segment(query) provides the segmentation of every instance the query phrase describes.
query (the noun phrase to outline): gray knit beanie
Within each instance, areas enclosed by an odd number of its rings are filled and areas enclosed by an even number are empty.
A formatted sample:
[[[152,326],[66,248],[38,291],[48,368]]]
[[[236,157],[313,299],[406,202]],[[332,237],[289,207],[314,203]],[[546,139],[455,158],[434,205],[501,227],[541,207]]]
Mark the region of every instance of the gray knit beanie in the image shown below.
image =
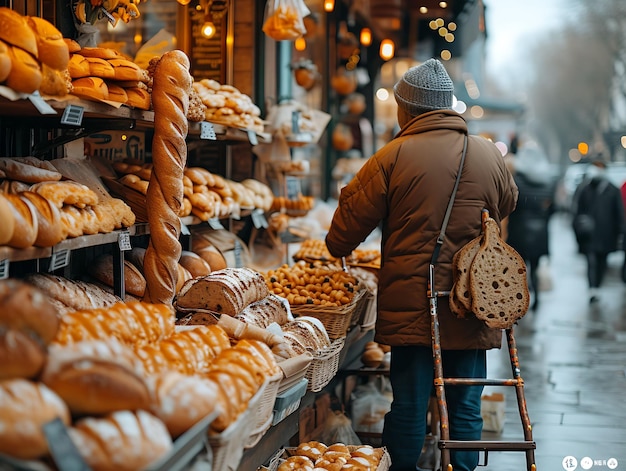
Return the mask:
[[[452,109],[454,87],[453,83],[441,62],[436,59],[430,59],[420,65],[410,68],[394,86],[394,93],[397,105],[412,116],[417,116],[425,112],[440,109]]]

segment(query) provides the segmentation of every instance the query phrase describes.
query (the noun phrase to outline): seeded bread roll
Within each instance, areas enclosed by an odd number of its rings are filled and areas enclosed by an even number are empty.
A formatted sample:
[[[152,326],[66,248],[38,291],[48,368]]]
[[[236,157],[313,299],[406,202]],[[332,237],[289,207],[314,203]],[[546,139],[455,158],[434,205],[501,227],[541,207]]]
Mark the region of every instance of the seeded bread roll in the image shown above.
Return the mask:
[[[186,138],[188,130],[187,112],[192,81],[189,71],[189,59],[182,51],[174,50],[163,54],[156,67],[153,80],[152,100],[154,111],[154,134],[152,148],[153,168],[146,198],[148,217],[151,234],[144,261],[144,273],[146,277],[147,287],[144,299],[156,303],[171,304],[176,292],[176,286],[178,278],[178,262],[182,249],[179,241],[181,226],[179,215],[183,207],[183,173],[187,156]]]
[[[490,218],[483,223],[483,240],[471,266],[470,275],[470,288],[472,300],[472,311],[490,327],[501,329],[509,328],[519,319],[525,315],[528,309],[530,296],[528,288],[526,266],[522,257],[509,245],[500,238],[500,231],[496,221]]]
[[[134,471],[142,469],[166,455],[173,447],[172,439],[162,421],[148,412],[140,410],[136,412],[124,411],[116,412],[100,418],[88,417],[78,420],[68,431],[69,435],[89,467],[94,471]]]
[[[269,295],[269,291],[261,274],[249,268],[225,268],[225,269],[212,272],[207,276],[190,280],[186,283],[177,295],[175,303],[176,309],[182,312],[187,312],[199,310],[206,310],[222,314],[233,316],[238,314],[249,305],[262,299]]]
[[[48,453],[48,444],[43,431],[43,424],[58,418],[67,426],[70,422],[70,415],[67,407],[60,397],[43,384],[22,379],[14,379],[0,382],[0,452],[12,457],[22,459],[36,459],[42,457]]]

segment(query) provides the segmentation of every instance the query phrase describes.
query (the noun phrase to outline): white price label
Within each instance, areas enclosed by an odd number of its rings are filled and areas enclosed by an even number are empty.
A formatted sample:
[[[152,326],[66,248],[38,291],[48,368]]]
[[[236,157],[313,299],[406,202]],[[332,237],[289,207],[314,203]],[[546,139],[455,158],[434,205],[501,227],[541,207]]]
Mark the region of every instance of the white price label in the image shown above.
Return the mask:
[[[79,126],[82,124],[83,115],[84,111],[83,107],[71,104],[66,107],[64,111],[61,119],[61,123],[66,125]]]
[[[186,236],[191,235],[191,233],[187,225],[181,222],[181,226],[180,231],[181,235],[185,235]]]
[[[210,140],[216,140],[216,136],[215,129],[212,123],[207,122],[203,120],[200,124],[200,137],[201,139]]]
[[[9,259],[5,259],[1,261],[0,262],[0,279],[5,279],[9,277]]]
[[[132,248],[129,231],[123,231],[119,233],[118,238],[118,243],[120,251],[128,251],[132,249]]]
[[[70,254],[70,249],[64,249],[62,250],[54,251],[51,256],[50,262],[49,271],[52,272],[65,267],[69,264]]]
[[[39,112],[40,114],[44,115],[57,114],[56,110],[53,109],[41,96],[38,91],[36,91],[28,97],[31,102]]]
[[[251,215],[253,224],[255,228],[259,229],[260,228],[268,228],[269,226],[268,222],[262,209],[255,209],[252,213]]]
[[[286,197],[291,200],[294,200],[298,199],[302,192],[301,187],[301,183],[299,178],[291,176],[286,176],[285,179],[286,193]]]
[[[247,132],[248,136],[248,139],[251,145],[253,145],[253,146],[258,144],[258,141],[256,133],[252,130],[248,130]]]

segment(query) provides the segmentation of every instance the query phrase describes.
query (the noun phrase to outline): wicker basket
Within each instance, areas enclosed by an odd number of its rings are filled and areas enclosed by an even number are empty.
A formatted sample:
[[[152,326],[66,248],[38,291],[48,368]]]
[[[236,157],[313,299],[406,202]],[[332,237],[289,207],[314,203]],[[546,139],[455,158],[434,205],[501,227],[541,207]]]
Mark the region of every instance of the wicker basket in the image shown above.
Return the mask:
[[[270,427],[273,415],[273,408],[276,398],[279,386],[283,377],[282,370],[280,373],[270,378],[269,379],[259,400],[252,418],[252,423],[250,427],[250,434],[244,448],[250,448],[256,445],[260,439]]]
[[[295,455],[296,448],[286,448],[280,453],[272,458],[267,468],[262,471],[276,471],[282,462],[287,458],[291,456]],[[389,454],[386,448],[382,446],[382,455],[377,467],[375,471],[388,471],[390,467],[391,463],[391,459]],[[351,453],[363,445],[348,445],[347,447]]]
[[[332,341],[330,346],[316,354],[307,369],[305,376],[308,381],[308,390],[314,392],[320,392],[334,377],[338,370],[340,354],[345,343],[345,337],[343,337]]]
[[[362,325],[362,321],[368,309],[372,302],[375,302],[375,295],[367,289],[363,289],[364,293],[357,302],[356,306],[352,314],[350,323],[350,327],[358,325]]]
[[[323,324],[327,331],[329,338],[333,340],[345,337],[351,325],[352,315],[366,293],[366,289],[361,289],[355,293],[351,303],[341,306],[299,305],[290,306],[293,316],[310,316],[319,319]]]
[[[212,451],[213,457],[212,471],[236,471],[243,455],[245,445],[246,445],[255,422],[255,415],[269,382],[267,380],[249,402],[246,410],[230,425],[220,434],[208,436],[208,441]]]

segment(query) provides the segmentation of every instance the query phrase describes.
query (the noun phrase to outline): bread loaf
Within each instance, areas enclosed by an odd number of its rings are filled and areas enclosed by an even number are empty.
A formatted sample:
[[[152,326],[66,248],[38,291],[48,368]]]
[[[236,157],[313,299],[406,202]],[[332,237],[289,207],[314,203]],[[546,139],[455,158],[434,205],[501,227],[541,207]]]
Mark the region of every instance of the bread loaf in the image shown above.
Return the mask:
[[[15,379],[0,382],[0,452],[12,457],[20,459],[39,459],[48,453],[48,444],[43,431],[44,424],[58,418],[67,426],[70,422],[70,415],[67,407],[60,397],[43,384],[22,379]]]
[[[287,323],[290,319],[290,315],[289,306],[285,299],[271,293],[259,301],[252,303],[241,311],[236,318],[246,323],[266,328],[273,323],[280,325]]]
[[[150,406],[150,398],[146,383],[142,364],[132,350],[113,339],[105,341],[84,341],[69,345],[51,344],[47,363],[41,376],[41,380],[64,400],[73,414],[104,414],[115,411],[144,409]]]
[[[113,66],[114,72],[114,76],[115,80],[128,81],[141,81],[143,77],[143,74],[140,67],[132,61],[126,59],[120,58],[108,59],[108,62]]]
[[[68,180],[62,181],[48,181],[37,183],[31,186],[31,190],[40,194],[60,208],[64,205],[72,205],[81,208],[88,206],[94,206],[99,203],[99,199],[96,193],[87,186],[77,182]]]
[[[22,158],[0,158],[0,170],[2,170],[8,179],[17,180],[22,182],[33,183],[49,181],[57,181],[63,177],[56,169],[42,166],[44,165],[37,166],[33,161]]]
[[[56,275],[44,273],[34,273],[25,277],[25,281],[41,290],[45,295],[66,305],[75,311],[106,307],[122,301],[120,298],[104,290],[95,284],[77,280],[72,280]]]
[[[108,88],[105,81],[102,78],[94,76],[85,76],[83,77],[72,80],[72,94],[81,98],[89,100],[108,100],[109,98]],[[91,75],[91,69],[89,73]]]
[[[190,251],[182,251],[179,263],[186,269],[187,269],[193,278],[205,276],[211,273],[211,268],[208,262],[195,253]]]
[[[0,40],[0,83],[5,81],[9,74],[11,70],[11,58],[9,54],[9,46],[4,42]]]
[[[471,311],[471,295],[469,283],[470,273],[470,267],[480,247],[482,236],[478,236],[470,241],[455,254],[453,258],[453,276],[454,282],[452,290],[455,294],[452,303],[457,302],[462,309],[452,311],[460,317],[465,317],[466,313]],[[453,303],[450,308],[454,308]]]
[[[90,73],[89,75],[93,77],[98,77],[104,79],[113,79],[115,75],[114,69],[112,65],[106,60],[100,58],[90,57],[85,57],[89,65]]]
[[[114,262],[112,254],[103,254],[95,259],[88,267],[88,271],[90,275],[99,281],[110,287],[114,287]],[[142,297],[145,293],[146,283],[144,276],[134,264],[127,260],[124,260],[124,288],[126,292],[138,297]]]
[[[127,96],[126,105],[143,110],[148,110],[151,108],[152,100],[151,94],[143,88],[139,87],[130,87],[125,89]]]
[[[57,97],[63,97],[72,91],[72,87],[71,78],[67,69],[60,71],[52,68],[46,64],[42,64],[42,81],[39,90],[42,95],[47,95]]]
[[[0,326],[0,380],[16,378],[36,378],[40,372],[46,360],[46,350],[41,341],[31,333],[10,329]]]
[[[61,222],[61,216],[58,208],[52,203],[42,196],[34,192],[26,191],[18,195],[23,199],[28,199],[35,209],[35,216],[37,220],[37,224],[38,230],[36,239],[33,245],[40,247],[51,247],[64,240],[66,235]]]
[[[94,471],[134,471],[145,469],[151,464],[163,457],[173,448],[172,440],[163,422],[148,412],[140,410],[136,412],[126,411],[119,411],[100,418],[86,417],[77,421],[68,431],[69,435],[89,467]]]
[[[6,79],[5,84],[12,89],[17,92],[29,94],[38,90],[42,81],[42,77],[41,68],[35,57],[28,52],[16,46],[9,47],[9,56],[11,59],[11,69]]]
[[[15,227],[15,222],[12,205],[2,193],[0,193],[0,220],[3,222],[0,225],[0,245],[4,245],[8,243],[12,238]]]
[[[89,63],[83,55],[75,53],[71,55],[68,65],[68,71],[72,79],[76,79],[90,76],[90,70]]]
[[[483,238],[479,249],[471,265],[470,274],[470,288],[472,300],[472,312],[490,327],[502,329],[510,328],[516,321],[525,315],[528,309],[530,297],[528,287],[526,265],[524,259],[509,245],[500,238],[500,231],[496,221],[489,217],[483,224]]]
[[[171,436],[175,438],[189,429],[199,421],[215,411],[218,401],[219,390],[214,382],[197,376],[186,375],[171,370],[150,376],[147,381],[151,395],[152,413],[164,422]]]
[[[16,248],[24,248],[31,247],[36,241],[38,234],[38,220],[36,216],[36,210],[30,201],[22,198],[18,195],[10,194],[6,194],[5,197],[10,204],[13,214],[14,228],[12,236],[7,245]]]
[[[194,234],[192,238],[192,251],[199,255],[202,258],[211,266],[211,271],[218,271],[227,268],[227,263],[222,253],[209,241],[200,234]]]
[[[154,134],[152,146],[153,168],[146,198],[149,225],[151,230],[151,235],[144,262],[144,273],[146,277],[147,285],[145,300],[157,303],[171,304],[175,294],[178,272],[178,262],[182,249],[179,241],[180,233],[180,223],[179,214],[183,206],[183,172],[186,162],[187,150],[185,141],[188,129],[187,111],[192,79],[189,72],[189,59],[182,51],[174,50],[164,54],[157,64],[153,79],[152,99],[154,111]]]
[[[203,310],[234,316],[238,314],[249,305],[266,297],[269,293],[263,277],[260,273],[248,268],[225,268],[225,269],[212,272],[207,276],[190,280],[185,284],[176,297],[175,305],[177,310],[184,312]]]
[[[55,338],[56,342],[64,344],[85,340],[104,339],[112,337],[127,345],[142,345],[157,342],[170,336],[174,331],[174,316],[171,310],[171,306],[132,301],[126,303],[120,302],[105,308],[81,310],[66,314],[62,319],[58,334]]]
[[[27,17],[28,24],[35,33],[39,60],[43,63],[54,69],[59,70],[67,69],[70,56],[68,45],[63,39],[62,33],[51,23],[43,18],[34,16]]]
[[[0,38],[6,42],[20,48],[36,57],[38,56],[37,42],[35,34],[33,30],[28,25],[26,18],[17,12],[7,7],[0,7]]]

